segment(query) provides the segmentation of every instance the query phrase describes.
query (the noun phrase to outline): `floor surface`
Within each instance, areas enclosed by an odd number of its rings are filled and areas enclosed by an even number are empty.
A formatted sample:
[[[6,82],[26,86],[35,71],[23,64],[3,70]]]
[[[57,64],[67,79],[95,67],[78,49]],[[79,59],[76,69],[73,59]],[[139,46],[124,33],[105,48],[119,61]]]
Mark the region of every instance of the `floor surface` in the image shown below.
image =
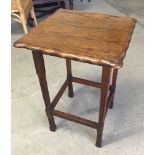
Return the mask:
[[[143,40],[144,36],[143,19],[143,0],[129,0],[117,0],[93,0],[89,3],[85,0],[81,3],[80,0],[74,0],[75,10],[106,13],[114,15],[128,15],[136,17],[138,20],[126,58],[124,62],[124,66],[119,72],[114,106],[113,110],[109,110],[107,116],[103,133],[103,147],[99,149],[95,147],[96,135],[96,130],[67,121],[62,119],[56,118],[57,131],[55,133],[49,131],[47,119],[44,110],[44,105],[38,81],[33,64],[31,52],[23,49],[16,49],[12,46],[12,155],[143,155],[143,72]],[[57,109],[81,116],[82,117],[96,121],[98,117],[99,99],[99,90],[94,88],[87,87],[82,85],[74,84],[75,97],[71,99],[67,97],[67,90],[58,103]],[[53,57],[45,56],[45,62],[47,73],[47,77],[51,99],[54,97],[65,79],[66,75],[65,61],[62,59]],[[73,62],[73,75],[76,76],[96,81],[100,81],[101,75],[101,67],[93,65],[76,62]],[[23,33],[21,25],[12,21],[12,43],[22,36],[23,36]]]

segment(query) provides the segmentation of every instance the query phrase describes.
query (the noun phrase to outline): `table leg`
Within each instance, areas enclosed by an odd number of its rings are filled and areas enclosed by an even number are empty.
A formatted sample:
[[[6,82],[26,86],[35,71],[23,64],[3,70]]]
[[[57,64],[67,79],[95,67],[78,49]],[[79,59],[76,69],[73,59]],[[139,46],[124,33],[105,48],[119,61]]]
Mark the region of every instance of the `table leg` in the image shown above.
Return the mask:
[[[72,73],[71,64],[71,60],[67,59],[66,60],[67,76],[68,86],[68,95],[69,97],[73,97],[74,95],[72,81]]]
[[[111,72],[111,68],[109,66],[106,66],[102,67],[102,72],[101,87],[100,105],[99,112],[98,126],[97,130],[97,134],[96,145],[97,147],[101,147],[102,141],[102,136],[104,124],[105,116],[106,116],[106,112],[107,104],[106,106],[107,101],[109,88],[110,80]]]
[[[70,11],[71,10],[73,10],[73,0],[69,0]]]
[[[50,98],[47,84],[46,78],[44,61],[43,56],[41,53],[33,52],[32,51],[33,57],[33,58],[35,66],[36,72],[38,76],[41,89],[45,105],[46,109],[45,109],[47,117],[48,117],[49,125],[50,125],[50,129],[51,131],[55,131],[56,130],[56,126],[54,120],[53,112],[51,108]]]
[[[115,94],[116,84],[118,72],[118,69],[114,69],[113,74],[112,81],[112,85],[114,94]],[[114,100],[114,96],[113,94],[112,100],[109,107],[111,110],[113,108]]]

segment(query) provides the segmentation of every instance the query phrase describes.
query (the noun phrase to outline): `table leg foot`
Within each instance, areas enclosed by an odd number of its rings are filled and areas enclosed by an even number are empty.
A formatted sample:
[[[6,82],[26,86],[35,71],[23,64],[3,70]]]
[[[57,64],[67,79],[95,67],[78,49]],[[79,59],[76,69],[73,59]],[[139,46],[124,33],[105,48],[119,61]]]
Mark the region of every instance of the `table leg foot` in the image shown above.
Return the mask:
[[[113,109],[113,106],[114,102],[112,101],[109,107],[109,109]]]
[[[46,110],[45,109],[46,113],[48,119],[50,131],[54,131],[52,132],[56,131],[56,125],[54,119],[53,113],[51,112],[50,108]]]
[[[50,131],[55,132],[56,130],[56,125],[52,126],[50,126]]]
[[[74,96],[74,94],[68,94],[68,97],[73,98]]]
[[[97,129],[97,134],[96,145],[95,143],[96,147],[99,147],[99,149],[102,145],[102,137],[103,127],[101,127]]]
[[[100,143],[96,143],[95,146],[99,148],[103,147],[102,146]]]
[[[68,85],[68,91],[69,89],[68,93],[68,97],[73,98],[74,96],[72,83]]]
[[[56,130],[56,125],[53,117],[51,122],[51,120],[49,121],[50,127],[49,126],[50,130],[51,131],[55,132]]]

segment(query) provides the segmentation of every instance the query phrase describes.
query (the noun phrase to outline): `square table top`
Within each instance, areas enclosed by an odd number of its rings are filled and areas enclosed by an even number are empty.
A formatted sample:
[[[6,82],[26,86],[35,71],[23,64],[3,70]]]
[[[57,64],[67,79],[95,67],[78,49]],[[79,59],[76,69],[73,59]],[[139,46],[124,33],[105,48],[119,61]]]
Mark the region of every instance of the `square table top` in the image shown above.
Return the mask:
[[[14,46],[18,48],[26,48],[31,50],[35,52],[40,52],[44,54],[61,57],[88,63],[99,65],[109,65],[114,68],[120,68],[123,64],[123,60],[126,54],[133,31],[135,26],[136,20],[131,17],[125,17],[115,16],[97,13],[92,13],[60,9],[41,23],[22,38],[15,42]]]

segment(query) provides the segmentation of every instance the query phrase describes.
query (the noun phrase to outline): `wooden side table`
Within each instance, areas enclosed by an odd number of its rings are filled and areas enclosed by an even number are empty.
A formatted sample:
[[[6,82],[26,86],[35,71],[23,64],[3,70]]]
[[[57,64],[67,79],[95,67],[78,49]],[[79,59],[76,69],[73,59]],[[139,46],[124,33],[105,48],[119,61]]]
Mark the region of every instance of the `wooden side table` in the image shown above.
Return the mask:
[[[43,22],[29,32],[29,33],[19,40],[15,42],[14,46],[18,48],[26,48],[32,51],[36,72],[38,76],[43,97],[45,104],[47,117],[49,122],[51,132],[56,130],[56,125],[54,121],[54,116],[60,117],[92,128],[97,129],[97,133],[96,146],[101,148],[102,138],[102,133],[104,125],[104,121],[109,107],[111,108],[113,107],[113,103],[116,85],[116,82],[118,70],[123,64],[123,60],[125,57],[127,48],[128,48],[135,25],[136,21],[134,18],[128,17],[122,17],[103,14],[93,13],[83,13],[85,12],[66,10],[61,9],[55,13]],[[99,115],[98,122],[96,122],[56,110],[55,108],[60,98],[68,86],[68,97],[74,97],[73,88],[72,82],[74,82],[98,88],[101,90],[100,100]],[[60,90],[52,102],[50,100],[48,88],[46,79],[44,61],[43,54],[64,58],[66,59],[67,72],[67,76],[66,80],[62,86]],[[71,60],[73,60],[102,66],[102,74],[101,83],[91,81],[79,78],[72,76],[71,64]]]

